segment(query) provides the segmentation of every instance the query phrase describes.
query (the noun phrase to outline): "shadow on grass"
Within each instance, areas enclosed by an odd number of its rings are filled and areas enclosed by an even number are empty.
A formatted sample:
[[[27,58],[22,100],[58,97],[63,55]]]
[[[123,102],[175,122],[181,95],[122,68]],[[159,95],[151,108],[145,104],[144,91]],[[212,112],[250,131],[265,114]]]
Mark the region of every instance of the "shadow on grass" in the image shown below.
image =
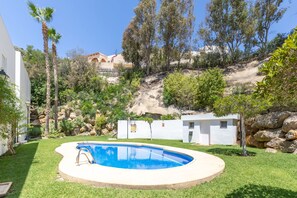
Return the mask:
[[[213,149],[208,149],[207,152],[209,152],[213,154],[216,154],[230,156],[242,156],[242,149],[226,148],[211,148]],[[247,151],[249,157],[250,156],[255,156],[256,154],[255,152],[251,152]]]
[[[296,192],[289,190],[276,187],[265,186],[261,185],[257,185],[249,184],[235,190],[229,194],[226,195],[226,198],[248,198],[252,197],[259,198],[290,198],[297,197],[297,192]]]
[[[26,180],[30,167],[33,163],[39,163],[33,161],[34,159],[35,154],[38,147],[38,142],[33,142],[19,146],[16,150],[17,154],[15,155],[0,156],[0,182],[9,182],[9,181],[13,182],[13,185],[10,191],[9,196],[10,197],[19,197],[22,189]]]

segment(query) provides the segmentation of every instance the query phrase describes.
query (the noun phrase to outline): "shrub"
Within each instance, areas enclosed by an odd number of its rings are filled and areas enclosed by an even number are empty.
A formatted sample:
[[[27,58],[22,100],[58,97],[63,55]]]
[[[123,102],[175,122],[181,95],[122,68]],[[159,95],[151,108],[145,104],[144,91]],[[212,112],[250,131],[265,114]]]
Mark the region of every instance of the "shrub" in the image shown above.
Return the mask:
[[[226,65],[228,62],[228,57],[225,55],[218,52],[213,52],[211,53],[202,53],[199,55],[194,57],[193,60],[194,60],[193,65],[194,68],[207,68],[220,67]]]
[[[101,116],[96,117],[95,123],[95,127],[96,131],[100,131],[107,122],[107,118],[103,115],[99,115]]]
[[[195,77],[191,76],[183,75],[182,73],[178,72],[174,72],[166,77],[164,80],[164,92],[163,90],[164,101],[165,105],[177,105],[178,107],[193,108],[195,103],[195,98],[197,94],[197,80]]]
[[[96,114],[96,109],[93,104],[93,102],[89,101],[83,101],[82,104],[81,108],[82,114],[83,116],[88,115],[90,115],[91,118],[94,118]]]
[[[29,138],[34,138],[41,137],[42,131],[43,130],[39,127],[36,127],[32,126],[34,127],[29,127],[28,130],[28,134],[27,134]]]
[[[164,80],[164,89],[163,93],[165,105],[175,105],[178,107],[186,109],[197,109],[209,107],[212,108],[213,104],[218,98],[222,97],[226,83],[224,80],[222,72],[216,68],[207,70],[201,74],[201,76],[197,77],[185,75],[179,72],[176,72],[167,76]]]
[[[63,104],[64,104],[75,99],[76,97],[76,93],[71,89],[67,89],[65,90],[61,92],[60,92],[59,96],[60,94],[60,100],[62,101],[59,101]]]
[[[166,114],[168,115],[163,115],[161,116],[161,120],[174,120],[175,118],[175,116],[171,114]]]
[[[74,127],[77,127],[82,128],[80,127],[84,126],[84,121],[82,117],[78,117],[73,121],[74,123]]]
[[[198,95],[198,99],[197,97],[198,103],[198,107],[203,108],[209,107],[212,108],[215,101],[219,98],[223,96],[224,90],[226,86],[226,82],[225,81],[222,73],[220,69],[216,68],[214,69],[209,69],[202,73],[202,74],[198,79],[198,90],[199,88]]]
[[[69,134],[70,136],[73,130],[74,130],[74,126],[72,122],[67,120],[62,120],[62,122],[60,122],[60,126],[61,132],[65,133],[65,135],[69,136]]]

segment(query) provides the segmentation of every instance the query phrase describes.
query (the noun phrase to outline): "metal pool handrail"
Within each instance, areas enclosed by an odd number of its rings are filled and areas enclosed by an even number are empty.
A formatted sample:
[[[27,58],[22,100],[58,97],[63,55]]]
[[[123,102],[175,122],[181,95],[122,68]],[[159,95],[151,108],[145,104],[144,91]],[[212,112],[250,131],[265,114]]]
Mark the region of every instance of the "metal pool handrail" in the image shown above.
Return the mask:
[[[95,159],[89,149],[85,147],[81,147],[83,148],[79,148],[78,154],[76,158],[76,164],[79,165],[79,161],[80,157],[81,154],[85,155],[89,163],[91,164],[95,163]],[[81,151],[86,151],[92,156],[93,160],[91,161],[86,153],[81,153]]]

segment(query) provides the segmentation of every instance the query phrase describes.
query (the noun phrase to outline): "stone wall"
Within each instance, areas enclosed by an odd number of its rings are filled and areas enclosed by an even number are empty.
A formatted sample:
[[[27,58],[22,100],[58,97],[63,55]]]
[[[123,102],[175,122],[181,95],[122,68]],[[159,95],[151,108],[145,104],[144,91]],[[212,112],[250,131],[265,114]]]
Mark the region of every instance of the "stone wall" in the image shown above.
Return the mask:
[[[257,116],[248,120],[247,119],[245,123],[247,132],[247,145],[262,148],[270,148],[274,149],[279,150],[286,153],[292,153],[297,152],[297,112],[291,112],[285,111],[287,112],[271,112],[267,114]]]

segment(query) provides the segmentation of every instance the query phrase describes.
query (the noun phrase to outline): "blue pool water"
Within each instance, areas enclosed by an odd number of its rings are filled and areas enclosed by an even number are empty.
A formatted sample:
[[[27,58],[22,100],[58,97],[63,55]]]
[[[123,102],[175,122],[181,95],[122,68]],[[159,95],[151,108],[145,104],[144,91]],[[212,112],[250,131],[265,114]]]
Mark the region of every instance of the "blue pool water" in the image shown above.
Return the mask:
[[[187,164],[193,160],[191,156],[166,150],[159,148],[148,146],[127,145],[123,144],[107,144],[85,143],[79,143],[77,147],[78,149],[85,148],[89,150],[93,156],[96,164],[112,167],[128,169],[161,169],[181,166]]]

